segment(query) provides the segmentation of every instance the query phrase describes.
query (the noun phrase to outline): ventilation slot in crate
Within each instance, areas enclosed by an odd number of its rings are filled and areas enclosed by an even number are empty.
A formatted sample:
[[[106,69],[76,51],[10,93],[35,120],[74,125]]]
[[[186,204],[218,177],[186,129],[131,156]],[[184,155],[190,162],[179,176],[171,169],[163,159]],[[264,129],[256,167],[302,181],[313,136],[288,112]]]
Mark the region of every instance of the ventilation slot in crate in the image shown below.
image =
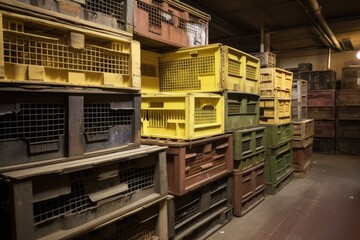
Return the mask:
[[[179,208],[175,211],[175,223],[176,225],[190,218],[196,214],[200,212],[200,194],[196,193],[198,194],[194,194],[192,197],[193,200],[185,205]]]
[[[109,129],[112,127],[122,125],[131,125],[133,121],[133,116],[134,110],[130,109],[112,109],[109,103],[88,103],[84,105],[84,123],[86,140],[89,142],[109,140]]]
[[[219,185],[215,183],[213,187],[212,185],[210,199],[210,205],[211,207],[215,205],[224,201],[227,201],[227,188],[225,184],[218,186]]]
[[[247,79],[258,80],[256,77],[257,68],[253,66],[247,65],[246,68],[246,77]]]
[[[216,113],[216,109],[212,106],[208,105],[207,106],[199,107],[195,107],[195,111],[194,116],[195,124],[201,124],[216,123],[217,119]]]
[[[160,91],[174,91],[197,90],[201,90],[201,82],[198,78],[199,75],[214,74],[215,70],[215,56],[208,56],[206,57],[194,57],[190,59],[183,59],[171,61],[163,62],[159,62],[160,82]]]
[[[29,104],[21,103],[18,111],[0,116],[0,141],[23,140],[27,142],[29,146],[29,152],[33,154],[59,150],[60,146],[60,137],[64,135],[65,113],[64,105],[60,104]]]
[[[236,60],[229,59],[229,67],[228,72],[229,70],[229,75],[233,75],[238,76],[240,75],[240,69],[241,65],[239,61],[234,61]]]

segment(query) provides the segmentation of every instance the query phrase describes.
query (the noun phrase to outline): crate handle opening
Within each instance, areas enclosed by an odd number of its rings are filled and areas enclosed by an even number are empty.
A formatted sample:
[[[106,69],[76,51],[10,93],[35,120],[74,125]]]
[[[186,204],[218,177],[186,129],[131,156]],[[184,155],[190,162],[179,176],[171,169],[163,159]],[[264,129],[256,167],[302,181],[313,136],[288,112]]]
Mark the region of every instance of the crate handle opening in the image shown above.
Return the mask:
[[[190,56],[193,57],[198,57],[198,51],[192,51],[191,53],[190,51]]]
[[[164,102],[150,102],[149,104],[149,108],[163,108],[164,106]]]

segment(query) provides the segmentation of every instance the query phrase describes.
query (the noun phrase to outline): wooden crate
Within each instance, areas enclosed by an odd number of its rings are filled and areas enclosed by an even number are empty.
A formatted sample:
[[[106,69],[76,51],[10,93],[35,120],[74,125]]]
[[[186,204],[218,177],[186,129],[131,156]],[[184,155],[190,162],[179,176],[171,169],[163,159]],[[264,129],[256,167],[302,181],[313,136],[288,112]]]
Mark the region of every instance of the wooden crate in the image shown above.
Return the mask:
[[[337,90],[336,93],[336,106],[360,106],[360,88],[359,90],[355,90],[354,89],[350,90]]]
[[[265,126],[265,130],[266,148],[275,148],[282,144],[291,140],[293,135],[292,130],[292,124],[290,121],[290,123],[274,125],[262,125]]]
[[[169,239],[205,239],[227,223],[232,219],[233,195],[233,180],[232,174],[209,184],[196,191],[190,192],[182,196],[175,196],[168,204],[169,208],[168,213],[169,235]]]
[[[308,107],[307,110],[307,114],[308,118],[318,120],[335,120],[336,114],[336,108],[334,107]]]
[[[259,125],[259,112],[260,96],[257,94],[253,94],[240,92],[230,91],[225,91],[221,94],[224,96],[225,108],[225,132],[232,132],[238,129],[250,128]]]
[[[299,107],[301,106],[295,107],[293,107],[297,105],[293,103],[295,102],[292,100],[291,117],[292,120],[295,121],[300,121],[304,120],[308,118],[307,113],[307,106]]]
[[[342,120],[359,120],[360,118],[360,106],[337,106],[336,109],[336,115],[337,119]]]
[[[187,142],[181,142],[166,140],[142,139],[142,144],[153,145],[167,146],[166,155],[167,159],[168,187],[168,193],[179,196],[205,185],[233,171],[233,134],[226,134],[217,136],[204,139]]]
[[[265,164],[264,162],[254,166],[247,170],[243,171],[234,171],[233,176],[234,176],[233,191],[233,211],[235,216],[242,216],[258,205],[262,201],[265,199],[264,189],[265,187]]]
[[[307,106],[310,107],[334,107],[335,105],[335,90],[310,90],[309,92],[308,90],[308,95]]]
[[[331,138],[335,137],[335,120],[315,120],[314,123],[314,136],[317,137]]]
[[[268,52],[255,52],[257,53],[252,53],[250,54],[260,59],[260,67],[276,67],[276,55],[274,53]]]
[[[142,146],[139,148],[118,153],[106,154],[101,156],[85,158],[75,161],[1,173],[1,179],[0,188],[6,203],[1,207],[11,214],[12,229],[7,229],[14,239],[69,239],[75,236],[91,230],[95,227],[99,226],[163,197],[167,195],[166,158],[165,147],[153,146]]]
[[[324,71],[310,71],[300,72],[300,79],[306,80],[308,83],[308,89],[311,90],[316,90],[335,89],[336,87],[336,72],[332,70],[326,70]]]
[[[199,46],[208,44],[208,33],[210,16],[208,14],[179,1],[167,0],[160,1],[144,0],[136,0],[134,3],[134,37],[142,42],[142,45],[148,48],[169,48],[169,46],[176,47],[184,47]]]
[[[360,84],[359,80],[360,76],[360,67],[346,67],[342,69],[342,78],[340,82],[341,84],[341,89],[352,89],[352,90],[356,89],[360,89]]]
[[[260,124],[276,124],[289,123],[291,120],[291,99],[289,98],[269,98],[261,97],[260,100]]]
[[[312,63],[299,63],[298,65],[298,69],[301,71],[312,71]]]
[[[307,88],[308,88],[307,83],[307,81],[299,79],[294,79],[292,83],[292,93],[291,97],[293,105],[294,106],[307,106],[307,97],[308,93]]]
[[[344,138],[360,138],[360,119],[358,120],[341,120],[337,119],[337,123],[336,132],[337,137]]]
[[[0,82],[16,84],[61,86],[73,86],[87,88],[92,87],[110,89],[117,88],[131,90],[140,90],[141,86],[140,69],[140,42],[119,35],[107,34],[97,31],[93,31],[71,24],[62,23],[31,16],[1,11],[0,18],[3,23],[1,31],[2,37],[0,43],[3,47],[0,53],[1,64]]]
[[[311,163],[312,159],[313,147],[312,143],[311,145],[309,145],[305,148],[293,148],[293,167],[295,172],[304,172],[308,167]]]
[[[258,127],[234,131],[233,135],[234,137],[234,157],[233,155],[234,160],[241,160],[264,150],[266,145],[265,138],[265,127],[258,126]]]
[[[95,91],[86,91],[69,88],[63,89],[58,92],[50,88],[45,91],[25,91],[21,88],[0,91],[2,99],[0,106],[1,111],[0,118],[0,172],[23,168],[74,160],[87,156],[91,156],[139,147],[140,143],[140,94],[127,92]]]
[[[168,239],[168,205],[167,207],[168,198],[167,196],[163,198],[152,202],[119,217],[112,219],[107,223],[102,224],[89,232],[84,233],[74,239],[75,240],[89,240],[110,239],[125,240],[148,239]]]
[[[360,155],[360,147],[359,149],[360,143],[360,138],[339,138],[339,136],[336,140],[336,152],[339,154],[359,155]]]
[[[314,137],[312,136],[310,136],[306,138],[301,140],[292,140],[292,142],[291,146],[293,149],[298,148],[305,148],[312,144],[313,142]]]
[[[313,147],[313,152],[329,154],[335,154],[335,139],[334,137],[328,138],[316,137],[314,138]]]
[[[292,87],[293,73],[280,68],[261,68],[260,71],[260,95],[266,97],[292,98],[291,97],[291,93]]]
[[[98,0],[60,0],[62,1],[54,0],[3,0],[1,2],[7,4],[2,7],[5,8],[10,8],[12,11],[23,12],[29,15],[42,14],[42,18],[44,19],[49,16],[63,22],[75,23],[100,30],[106,30],[117,34],[121,34],[125,36],[131,37],[133,30],[133,0],[119,0],[115,1],[111,0],[105,0],[100,3]],[[23,9],[27,9],[26,13]]]
[[[302,140],[309,137],[314,135],[314,119],[306,119],[308,120],[298,121],[293,121],[292,124],[293,140]]]

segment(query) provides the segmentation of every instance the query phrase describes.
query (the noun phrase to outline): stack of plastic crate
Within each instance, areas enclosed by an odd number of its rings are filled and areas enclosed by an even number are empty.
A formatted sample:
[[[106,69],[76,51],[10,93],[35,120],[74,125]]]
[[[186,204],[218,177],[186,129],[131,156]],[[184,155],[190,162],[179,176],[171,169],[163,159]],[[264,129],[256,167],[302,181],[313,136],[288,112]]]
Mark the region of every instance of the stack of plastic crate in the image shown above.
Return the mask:
[[[350,67],[348,68],[343,68],[342,72],[341,89],[336,91],[336,131],[337,129],[336,138],[336,149],[338,153],[345,154],[360,154],[359,145],[360,147],[360,86],[359,82],[360,76],[360,68],[356,67]]]
[[[315,129],[313,149],[314,152],[328,153],[333,154],[335,153],[335,105],[336,72],[332,70],[328,70],[324,71],[316,71],[302,72],[300,75],[301,79],[307,80],[308,84],[308,118],[315,120]]]
[[[237,188],[241,188],[243,183],[239,174],[232,176],[234,161],[234,151],[238,152],[237,157],[241,157],[240,149],[233,149],[234,144],[239,148],[242,140],[240,131],[235,137],[233,131],[258,126],[259,110],[258,81],[259,77],[259,59],[233,48],[219,44],[212,44],[200,47],[182,48],[175,51],[159,54],[142,51],[142,84],[142,142],[148,144],[165,145],[169,147],[167,154],[169,188],[169,192],[174,195],[174,209],[175,221],[173,229],[173,237],[177,239],[186,236],[193,238],[201,232],[211,233],[231,219],[233,203],[233,193],[237,196],[238,202],[234,202],[240,209],[243,203],[242,196],[248,200],[262,190],[256,187],[257,192],[253,194],[246,192],[241,193]],[[258,137],[262,138],[263,129],[259,128],[246,133],[244,147],[247,151],[244,155],[249,158],[262,153],[264,148],[261,141],[256,141]],[[260,184],[261,168],[257,177],[243,180],[248,188],[254,184],[257,179]],[[254,167],[257,160],[247,166],[251,176]],[[226,221],[219,221],[226,212]],[[221,222],[215,225],[211,222],[216,220]],[[261,156],[256,157],[261,162]],[[169,224],[174,221],[169,218]],[[234,177],[234,191],[232,187]]]
[[[293,79],[292,96],[292,109],[293,131],[293,139],[292,144],[293,152],[294,176],[299,177],[303,177],[307,173],[310,168],[312,164],[312,154],[314,131],[314,119],[307,119],[307,81],[299,79]]]
[[[135,234],[127,228],[123,229],[120,220],[130,225],[137,224],[136,234],[146,234],[163,239],[167,239],[167,180],[165,146],[140,146],[140,44],[132,39],[132,33],[124,31],[122,19],[116,19],[123,13],[128,12],[124,1],[82,1],[5,1],[0,2],[1,34],[1,60],[0,91],[2,96],[0,122],[0,190],[1,194],[0,231],[4,239],[70,239],[84,236],[94,229],[105,227],[107,236],[113,231],[114,236],[120,231],[120,235]],[[146,229],[139,226],[146,221],[150,223]],[[98,16],[96,23],[88,14]],[[142,213],[147,214],[144,220]]]
[[[291,108],[291,100],[293,75],[291,72],[278,68],[261,68],[260,72],[260,123],[265,127],[266,149],[265,172],[266,184],[265,193],[275,194],[292,179],[293,168],[292,161],[292,151],[291,147],[292,135]]]

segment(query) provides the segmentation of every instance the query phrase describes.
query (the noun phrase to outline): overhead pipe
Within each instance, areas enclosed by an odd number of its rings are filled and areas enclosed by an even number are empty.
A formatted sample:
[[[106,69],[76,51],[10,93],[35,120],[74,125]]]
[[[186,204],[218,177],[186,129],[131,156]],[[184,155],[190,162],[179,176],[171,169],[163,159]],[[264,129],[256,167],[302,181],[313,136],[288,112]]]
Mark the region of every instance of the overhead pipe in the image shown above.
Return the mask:
[[[335,47],[339,52],[340,50],[341,52],[342,48],[339,43],[335,36],[329,27],[323,16],[321,12],[321,9],[316,0],[308,0],[313,12],[315,15],[321,26],[325,31]]]
[[[313,25],[314,25],[316,31],[319,35],[322,41],[328,46],[340,51],[342,50],[342,48],[331,30],[325,20],[322,14],[321,13],[321,9],[318,4],[316,0],[298,0],[297,1],[304,9]],[[305,1],[309,3],[308,4],[304,4]],[[306,6],[310,5],[310,9]]]

